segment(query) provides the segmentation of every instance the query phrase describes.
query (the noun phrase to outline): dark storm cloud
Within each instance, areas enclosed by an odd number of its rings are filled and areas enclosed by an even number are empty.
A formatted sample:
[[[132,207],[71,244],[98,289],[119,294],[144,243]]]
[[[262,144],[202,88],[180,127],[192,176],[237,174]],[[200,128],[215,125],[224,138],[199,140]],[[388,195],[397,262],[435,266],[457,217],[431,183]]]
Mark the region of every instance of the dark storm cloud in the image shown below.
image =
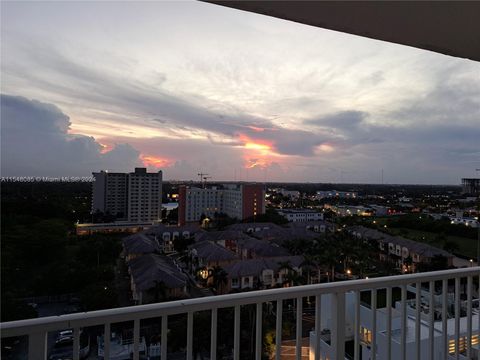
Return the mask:
[[[1,115],[1,171],[3,176],[88,176],[93,171],[104,169],[129,170],[133,167],[141,164],[138,157],[139,152],[127,144],[116,145],[112,150],[104,154],[100,153],[101,147],[92,137],[80,135],[67,134],[70,124],[69,117],[54,105],[24,98],[5,95],[0,95]]]

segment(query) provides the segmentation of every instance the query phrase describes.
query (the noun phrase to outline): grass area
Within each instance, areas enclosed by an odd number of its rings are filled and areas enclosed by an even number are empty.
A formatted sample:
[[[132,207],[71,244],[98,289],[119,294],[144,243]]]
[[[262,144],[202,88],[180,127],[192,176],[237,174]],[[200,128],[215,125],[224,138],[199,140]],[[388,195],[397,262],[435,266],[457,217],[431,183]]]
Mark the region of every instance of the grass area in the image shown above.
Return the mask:
[[[395,228],[391,227],[387,230],[393,235],[397,235],[420,242],[426,243],[439,248],[443,248],[443,243],[438,241],[438,234],[431,232],[429,232],[404,228]],[[455,252],[466,257],[472,258],[476,258],[477,246],[477,240],[469,238],[446,235],[447,240],[454,242],[458,245],[459,249]]]

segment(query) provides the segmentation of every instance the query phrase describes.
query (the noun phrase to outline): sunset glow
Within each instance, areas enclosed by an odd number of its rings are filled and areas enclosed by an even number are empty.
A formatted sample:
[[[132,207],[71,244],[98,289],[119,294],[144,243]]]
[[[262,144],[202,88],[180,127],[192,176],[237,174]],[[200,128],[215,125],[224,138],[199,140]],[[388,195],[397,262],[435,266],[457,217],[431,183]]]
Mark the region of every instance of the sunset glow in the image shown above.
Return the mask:
[[[250,142],[248,143],[247,143],[243,146],[247,149],[264,150],[270,150],[271,148],[269,145],[257,143]]]
[[[109,144],[106,144],[98,142],[101,147],[100,153],[103,154],[104,154],[112,150],[113,148],[114,147]]]
[[[173,162],[171,160],[158,157],[154,156],[145,155],[141,154],[140,158],[145,166],[148,167],[161,168],[170,166]]]

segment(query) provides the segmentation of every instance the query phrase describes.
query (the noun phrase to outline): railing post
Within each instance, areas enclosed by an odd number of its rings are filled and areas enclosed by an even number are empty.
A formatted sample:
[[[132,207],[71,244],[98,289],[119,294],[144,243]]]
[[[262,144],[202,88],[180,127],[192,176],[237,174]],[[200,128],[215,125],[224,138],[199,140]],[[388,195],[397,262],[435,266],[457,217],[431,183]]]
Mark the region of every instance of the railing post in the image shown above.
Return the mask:
[[[36,332],[29,334],[28,340],[28,360],[47,360],[47,340],[48,332]]]
[[[256,330],[255,351],[255,359],[257,360],[261,360],[262,356],[262,347],[263,343],[262,330],[262,303],[257,303],[256,306]]]
[[[211,317],[211,337],[210,354],[211,352],[210,359],[212,360],[216,360],[217,350],[217,318],[218,312],[217,308],[213,308],[212,310]]]
[[[283,325],[282,321],[283,315],[283,300],[281,299],[277,300],[276,315],[276,333],[275,358],[276,360],[280,360],[281,358],[281,349],[282,333]]]
[[[345,360],[345,293],[343,292],[332,293],[332,333],[331,342],[333,353],[333,359],[340,360]]]
[[[303,321],[302,323],[303,317],[303,308],[302,310],[303,302],[303,298],[299,296],[296,300],[296,341],[295,356],[296,360],[301,360],[302,356],[302,341]]]

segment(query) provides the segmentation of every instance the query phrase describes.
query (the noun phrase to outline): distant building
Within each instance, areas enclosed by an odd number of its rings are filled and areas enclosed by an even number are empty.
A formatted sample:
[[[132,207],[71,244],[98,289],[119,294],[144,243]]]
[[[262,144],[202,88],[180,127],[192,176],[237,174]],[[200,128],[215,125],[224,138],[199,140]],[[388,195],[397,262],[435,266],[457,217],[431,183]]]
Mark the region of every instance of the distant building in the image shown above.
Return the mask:
[[[323,220],[324,217],[322,213],[309,209],[282,209],[277,212],[284,217],[290,222],[301,222],[314,221]]]
[[[110,214],[117,220],[121,220],[131,222],[146,222],[159,220],[161,217],[162,201],[162,171],[155,173],[147,173],[146,168],[135,168],[135,171],[131,173],[111,173],[107,171],[96,172],[92,173],[94,177],[92,192],[92,213],[99,211],[105,214]]]
[[[300,192],[295,190],[288,190],[281,188],[282,189],[277,189],[276,192],[280,194],[293,200],[295,200],[299,199],[300,195]]]
[[[480,194],[480,178],[462,178],[462,192],[468,194]]]
[[[353,206],[343,205],[337,206],[329,205],[325,205],[325,208],[331,210],[336,213],[337,216],[343,217],[356,215],[357,216],[373,216],[375,211],[372,208],[363,206]]]
[[[133,223],[125,221],[119,221],[111,223],[89,223],[77,224],[75,225],[76,231],[76,235],[89,235],[97,233],[113,233],[122,232],[135,233],[140,231],[145,230],[153,226],[155,222],[135,222]]]
[[[359,197],[357,192],[349,192],[332,190],[328,190],[326,191],[318,191],[316,192],[316,196],[317,200],[320,200],[324,198],[340,198],[344,199],[355,198]]]
[[[221,188],[216,187],[206,188],[183,186],[179,187],[179,225],[183,225],[190,222],[198,222],[203,215],[207,217],[213,217],[215,213],[226,213],[229,217],[241,220],[265,213],[265,193],[264,186],[260,184],[237,184],[233,185],[226,185]]]

